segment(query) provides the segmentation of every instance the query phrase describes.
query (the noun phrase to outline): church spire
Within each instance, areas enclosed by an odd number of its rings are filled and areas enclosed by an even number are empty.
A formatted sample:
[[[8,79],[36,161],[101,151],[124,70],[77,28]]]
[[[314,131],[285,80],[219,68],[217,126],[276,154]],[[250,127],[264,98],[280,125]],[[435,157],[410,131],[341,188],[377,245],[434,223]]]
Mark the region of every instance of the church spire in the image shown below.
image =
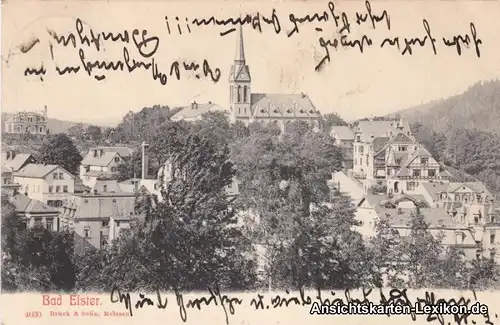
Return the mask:
[[[243,35],[242,26],[241,22],[239,26],[238,37],[237,46],[235,58],[235,61],[239,63],[244,63],[245,61],[244,44]]]

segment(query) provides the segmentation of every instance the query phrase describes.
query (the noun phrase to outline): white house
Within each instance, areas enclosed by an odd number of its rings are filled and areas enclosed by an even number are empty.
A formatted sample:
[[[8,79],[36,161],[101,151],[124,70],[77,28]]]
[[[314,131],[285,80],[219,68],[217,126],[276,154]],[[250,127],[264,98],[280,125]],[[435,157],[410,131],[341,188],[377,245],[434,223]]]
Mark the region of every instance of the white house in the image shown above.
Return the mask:
[[[194,121],[202,119],[202,115],[208,112],[219,111],[225,111],[222,107],[216,104],[211,102],[205,103],[197,103],[196,101],[186,106],[180,108],[182,109],[170,118],[173,121],[185,120],[186,121]]]
[[[20,185],[19,191],[30,198],[38,200],[50,206],[57,207],[61,207],[64,201],[68,199],[74,192],[75,177],[59,165],[32,164],[28,164],[20,170],[13,174],[14,182]]]
[[[125,147],[98,147],[94,148],[91,148],[87,154],[81,162],[79,175],[84,185],[91,187],[93,186],[99,177],[116,175],[118,171],[118,166],[122,163],[124,159],[128,159],[132,153],[132,149]]]

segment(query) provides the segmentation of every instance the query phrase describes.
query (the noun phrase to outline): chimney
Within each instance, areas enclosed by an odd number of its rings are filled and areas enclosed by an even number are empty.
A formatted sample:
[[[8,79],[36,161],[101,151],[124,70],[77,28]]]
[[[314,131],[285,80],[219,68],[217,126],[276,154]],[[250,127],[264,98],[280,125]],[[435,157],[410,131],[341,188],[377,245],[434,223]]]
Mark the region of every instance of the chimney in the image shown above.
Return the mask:
[[[211,100],[210,102],[209,100],[208,104],[212,104]]]
[[[306,97],[305,93],[302,92],[301,94],[301,98],[305,98]]]
[[[94,189],[93,192],[94,195],[97,195],[98,192],[97,189]]]
[[[196,101],[193,101],[192,105],[192,109],[197,109],[198,107],[198,105]]]
[[[94,149],[94,157],[97,157],[98,153],[98,150],[96,149]]]
[[[148,159],[147,150],[149,146],[146,142],[143,142],[142,145],[142,157],[141,178],[143,179],[147,179],[148,173]]]
[[[99,149],[99,157],[101,157],[103,155],[104,151],[103,149]]]
[[[48,115],[47,105],[45,105],[44,108],[44,116],[46,120]]]

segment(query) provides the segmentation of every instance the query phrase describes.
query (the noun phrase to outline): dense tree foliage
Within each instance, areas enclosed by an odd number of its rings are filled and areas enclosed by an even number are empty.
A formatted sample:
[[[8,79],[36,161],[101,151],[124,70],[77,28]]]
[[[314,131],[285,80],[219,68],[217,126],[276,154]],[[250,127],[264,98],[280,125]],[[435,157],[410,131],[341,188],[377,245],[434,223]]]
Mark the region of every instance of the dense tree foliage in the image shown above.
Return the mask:
[[[342,154],[325,132],[316,132],[306,123],[294,122],[284,135],[276,125],[230,123],[227,114],[211,111],[195,122],[161,120],[139,138],[149,144],[150,174],[160,171],[169,181],[163,184],[160,197],[140,195],[137,202],[137,216],[128,230],[122,230],[121,235],[106,249],[87,251],[81,256],[74,255],[72,234],[62,232],[54,233],[39,227],[27,230],[20,229],[18,216],[6,197],[2,197],[2,246],[4,257],[2,272],[3,290],[108,290],[117,285],[123,290],[150,291],[160,289],[200,290],[212,285],[238,290],[265,286],[274,289],[290,289],[303,287],[350,288],[381,286],[387,283],[399,287],[493,288],[500,282],[499,265],[486,258],[466,264],[459,251],[445,247],[441,237],[432,234],[419,210],[409,219],[410,233],[403,237],[391,225],[390,219],[384,217],[377,223],[377,236],[366,242],[355,229],[359,225],[351,199],[330,188],[329,181],[333,172],[341,168]],[[486,177],[488,172],[498,170],[496,156],[473,148],[475,141],[466,141],[471,133],[462,134],[457,130],[456,139],[437,142],[435,149],[459,168],[479,177]],[[119,167],[121,180],[140,175],[140,142],[134,155]],[[54,136],[44,146],[51,164],[61,158],[54,148],[69,148],[68,138]],[[235,176],[238,180],[239,195],[234,202],[228,198],[226,190]],[[419,138],[428,133],[421,124],[416,131]],[[495,146],[494,142],[483,137],[484,146]],[[483,162],[484,167],[467,156],[467,152]],[[467,149],[463,153],[458,145],[462,140]],[[428,143],[440,135],[433,132]]]
[[[67,291],[74,288],[76,273],[73,256],[73,234],[66,232],[51,232],[40,226],[36,226],[31,229],[21,229],[20,221],[14,207],[6,196],[2,195],[2,290],[11,291]]]
[[[56,134],[47,138],[43,143],[39,150],[37,157],[40,163],[58,165],[62,167],[72,174],[77,175],[78,173],[78,169],[83,158],[75,145],[67,135],[63,134]]]

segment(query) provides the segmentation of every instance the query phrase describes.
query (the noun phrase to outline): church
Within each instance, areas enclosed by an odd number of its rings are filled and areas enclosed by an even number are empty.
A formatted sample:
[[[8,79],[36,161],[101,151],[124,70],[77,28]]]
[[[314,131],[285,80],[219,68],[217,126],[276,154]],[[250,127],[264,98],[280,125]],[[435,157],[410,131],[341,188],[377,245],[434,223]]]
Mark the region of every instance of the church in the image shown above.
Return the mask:
[[[260,121],[268,123],[274,123],[278,125],[282,132],[286,132],[287,126],[294,121],[300,120],[305,121],[317,129],[319,128],[319,120],[321,115],[307,95],[303,93],[297,94],[252,93],[252,80],[249,66],[246,61],[245,56],[243,33],[241,25],[240,25],[234,62],[231,68],[229,77],[230,97],[229,103],[232,120],[233,122],[240,121],[247,125],[251,123]]]

